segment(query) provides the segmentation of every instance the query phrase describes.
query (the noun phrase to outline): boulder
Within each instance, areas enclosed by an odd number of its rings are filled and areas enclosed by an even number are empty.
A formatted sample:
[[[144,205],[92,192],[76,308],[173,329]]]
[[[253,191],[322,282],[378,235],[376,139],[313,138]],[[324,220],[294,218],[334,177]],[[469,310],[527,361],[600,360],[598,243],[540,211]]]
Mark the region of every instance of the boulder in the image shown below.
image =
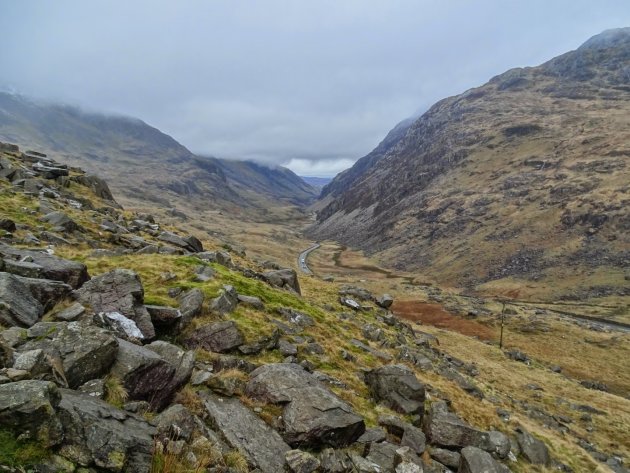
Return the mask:
[[[252,412],[236,398],[224,399],[204,392],[202,396],[210,424],[217,432],[221,434],[226,443],[231,447],[238,450],[245,458],[252,469],[257,468],[263,473],[277,473],[285,470],[285,455],[291,448],[283,440],[279,434]]]
[[[190,252],[195,253],[203,251],[202,243],[194,236],[181,237],[171,232],[165,231],[159,234],[158,239],[159,240],[169,244],[183,249]]]
[[[412,451],[418,455],[420,455],[425,451],[426,445],[426,437],[424,433],[421,429],[407,423],[404,427],[403,435],[401,439],[400,446],[408,446]]]
[[[29,327],[36,323],[43,314],[44,309],[40,302],[32,295],[28,287],[18,277],[8,273],[0,273],[0,321],[3,325],[12,326]]]
[[[233,286],[229,285],[225,285],[221,294],[211,302],[210,306],[210,310],[215,313],[221,315],[225,315],[235,310],[238,303],[238,295],[236,291]]]
[[[451,450],[438,448],[436,446],[435,448],[431,448],[430,453],[431,458],[444,465],[451,468],[456,469],[459,467],[461,454],[459,452]]]
[[[291,269],[279,269],[281,270],[267,271],[262,274],[263,279],[268,283],[275,286],[289,289],[301,295],[301,291],[297,274],[295,270]]]
[[[351,471],[351,461],[347,453],[341,450],[336,450],[331,448],[327,448],[322,450],[319,457],[322,473],[346,473]]]
[[[42,268],[37,277],[63,282],[76,289],[89,279],[87,268],[84,264],[59,258],[42,251],[20,249],[11,247],[6,245],[0,245],[0,255],[5,259],[22,260],[26,259]]]
[[[490,454],[483,450],[469,445],[461,450],[461,456],[458,473],[504,473],[509,470],[492,458]]]
[[[144,341],[145,337],[134,321],[126,317],[120,313],[115,311],[113,312],[100,312],[94,315],[93,320],[96,325],[107,329],[114,333],[118,337],[128,341],[137,342]]]
[[[203,304],[205,296],[201,290],[197,288],[194,288],[185,292],[179,296],[179,301],[180,305],[179,309],[182,315],[179,325],[180,330],[187,326],[192,320],[192,319],[201,315],[203,308]]]
[[[244,343],[244,339],[237,327],[234,321],[225,321],[204,325],[200,327],[184,340],[184,345],[188,348],[202,348],[209,351],[221,353],[227,352],[236,348]]]
[[[254,296],[250,296],[238,294],[238,303],[251,307],[255,309],[262,310],[264,309],[264,305],[260,298]]]
[[[316,457],[309,453],[301,450],[291,450],[285,453],[285,459],[289,470],[293,473],[312,473],[318,471],[320,465],[320,461]]]
[[[381,307],[385,309],[389,309],[392,305],[394,300],[392,296],[388,294],[383,294],[382,296],[377,299],[377,304]]]
[[[33,440],[45,447],[49,447],[59,444],[64,436],[63,427],[56,413],[61,397],[56,385],[48,381],[25,380],[16,382],[0,385],[0,428],[9,430],[27,439]]]
[[[246,392],[249,397],[265,402],[283,404],[284,438],[291,445],[310,446],[314,447],[329,446],[337,448],[351,444],[365,432],[365,425],[362,418],[355,414],[350,406],[339,398],[318,381],[315,377],[298,365],[292,364],[268,364],[254,370],[250,375],[250,380],[247,385]]]
[[[509,451],[509,439],[508,442],[508,452],[505,452],[504,434],[490,436],[488,432],[481,431],[471,426],[465,422],[455,414],[449,411],[445,401],[440,401],[432,404],[430,408],[425,424],[425,431],[431,443],[440,446],[450,448],[462,448],[468,446],[473,446],[483,450],[497,453],[504,452],[506,456]]]
[[[372,396],[377,402],[381,402],[395,411],[405,414],[410,414],[422,416],[424,412],[425,388],[417,379],[414,373],[409,368],[404,365],[387,365],[374,369],[365,374],[365,382],[369,389]]]
[[[149,314],[154,327],[170,327],[179,322],[182,317],[182,314],[180,310],[175,308],[155,305],[144,305]]]
[[[195,361],[195,355],[193,351],[185,351],[174,345],[165,341],[160,340],[152,342],[145,347],[156,353],[160,356],[175,369],[175,373],[171,383],[174,386],[168,386],[166,390],[175,390],[189,381],[191,377]]]
[[[11,233],[15,232],[17,229],[15,222],[13,220],[6,218],[0,218],[0,229]]]
[[[72,287],[69,285],[60,281],[45,279],[40,279],[24,277],[19,277],[20,281],[26,285],[31,293],[42,305],[45,312],[54,307],[57,303],[61,301],[72,292]]]
[[[82,286],[76,293],[79,300],[82,304],[90,305],[94,312],[117,312],[134,321],[144,337],[149,340],[155,338],[155,331],[148,312],[143,304],[144,298],[144,291],[139,277],[135,272],[125,269],[117,269],[93,278]]]
[[[107,373],[115,358],[118,348],[118,342],[108,331],[86,323],[72,322],[39,322],[26,332],[26,336],[22,338],[22,343],[15,348],[18,353],[35,350],[41,350],[48,355],[47,371],[55,380],[55,372],[50,373],[51,365],[58,358],[63,366],[51,368],[62,371],[69,386],[74,389],[92,379],[100,377]]]
[[[136,345],[124,340],[119,339],[118,351],[115,362],[111,370],[111,374],[119,378],[127,391],[130,400],[144,400],[149,402],[152,408],[158,410],[165,406],[172,398],[176,387],[174,380],[176,371],[174,367],[153,351],[145,347]]]
[[[92,175],[83,175],[79,176],[74,176],[70,179],[86,187],[88,187],[94,192],[96,196],[108,201],[114,202],[114,198],[105,180],[99,177]]]
[[[53,316],[56,320],[68,322],[73,321],[77,319],[85,313],[85,307],[76,301],[75,303],[68,307],[60,311],[55,313]]]
[[[41,220],[52,225],[57,228],[61,231],[66,232],[73,232],[83,230],[80,226],[66,214],[62,212],[58,211],[54,211],[45,215]]]
[[[158,415],[151,421],[152,425],[157,426],[158,434],[163,438],[176,438],[188,442],[198,435],[202,435],[206,437],[213,436],[202,420],[193,414],[184,406],[180,404],[175,404],[170,406]],[[219,439],[215,439],[218,443],[222,443]]]
[[[548,449],[544,442],[536,438],[524,429],[520,427],[516,429],[516,437],[521,454],[529,463],[550,466],[551,461]]]
[[[117,408],[97,398],[78,392],[64,389],[59,407],[59,416],[64,428],[64,441],[58,453],[76,463],[115,472],[148,472],[151,467],[155,429],[140,417]]]
[[[379,443],[370,444],[369,452],[366,458],[369,461],[378,465],[382,471],[393,471],[397,463],[397,455],[396,451],[398,447],[388,442],[383,442]]]

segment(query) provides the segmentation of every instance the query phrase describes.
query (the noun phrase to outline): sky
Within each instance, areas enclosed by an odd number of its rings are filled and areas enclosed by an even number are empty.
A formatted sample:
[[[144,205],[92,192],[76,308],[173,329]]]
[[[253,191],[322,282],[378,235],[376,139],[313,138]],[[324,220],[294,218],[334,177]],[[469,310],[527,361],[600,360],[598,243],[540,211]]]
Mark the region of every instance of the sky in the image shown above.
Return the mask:
[[[180,0],[176,1],[140,0],[0,0],[0,88],[35,97],[83,107],[87,110],[128,115],[141,119],[170,135],[195,153],[231,159],[247,159],[286,166],[302,176],[333,176],[370,152],[395,124],[408,117],[423,113],[436,101],[472,88],[511,68],[536,65],[574,48],[602,30],[630,25],[630,0],[380,0]]]

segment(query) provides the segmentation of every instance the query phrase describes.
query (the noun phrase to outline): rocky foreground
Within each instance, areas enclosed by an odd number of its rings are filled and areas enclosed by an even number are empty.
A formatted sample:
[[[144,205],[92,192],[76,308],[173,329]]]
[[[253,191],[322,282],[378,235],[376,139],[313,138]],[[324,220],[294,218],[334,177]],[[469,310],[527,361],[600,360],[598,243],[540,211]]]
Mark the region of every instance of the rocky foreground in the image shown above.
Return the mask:
[[[135,215],[120,208],[102,180],[56,162],[39,153],[21,151],[13,145],[0,144],[0,178],[3,212],[0,255],[0,463],[5,471],[82,472],[208,471],[213,472],[409,472],[497,473],[547,467],[566,472],[572,469],[553,459],[546,444],[523,428],[483,430],[465,421],[452,407],[448,395],[417,378],[420,371],[455,382],[473,405],[485,397],[473,382],[476,366],[443,354],[435,337],[420,331],[390,314],[391,296],[376,297],[361,288],[346,287],[322,306],[304,300],[296,272],[268,262],[258,264],[247,260],[241,250],[206,250],[197,237],[162,227],[151,215]],[[137,270],[122,266],[123,261],[139,267],[150,282],[148,286]],[[73,261],[57,254],[74,254]],[[329,373],[344,373],[343,380]]]

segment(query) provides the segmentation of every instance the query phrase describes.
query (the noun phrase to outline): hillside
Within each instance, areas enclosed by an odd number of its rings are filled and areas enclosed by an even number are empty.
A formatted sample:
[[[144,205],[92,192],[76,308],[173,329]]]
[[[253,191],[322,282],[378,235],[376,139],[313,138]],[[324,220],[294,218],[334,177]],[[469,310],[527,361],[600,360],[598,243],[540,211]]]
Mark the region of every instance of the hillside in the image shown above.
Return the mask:
[[[122,209],[103,180],[43,155],[21,151],[17,146],[0,143],[0,348],[0,465],[4,471],[199,473],[379,472],[482,473],[574,471],[625,472],[624,461],[630,454],[626,433],[630,417],[627,333],[612,332],[605,327],[573,321],[523,307],[509,313],[509,350],[496,346],[498,304],[493,300],[463,299],[433,287],[407,287],[387,295],[361,287],[306,277],[269,261],[259,263],[220,240],[170,226],[149,215]],[[461,319],[452,330],[420,324],[416,316],[445,309],[437,301],[479,313],[474,320]],[[414,310],[402,297],[428,296],[431,301]]]
[[[357,162],[353,168],[338,175],[323,191],[316,224],[308,233],[314,238],[335,240],[375,256],[386,266],[420,273],[440,284],[488,294],[501,294],[516,298],[617,300],[630,295],[627,270],[630,263],[629,160],[630,124],[630,28],[607,31],[588,40],[581,47],[536,67],[513,69],[495,77],[486,84],[438,102],[412,124],[398,125],[374,151]]]
[[[309,203],[318,195],[317,190],[303,182],[289,170],[281,167],[271,168],[251,163],[196,156],[171,137],[137,119],[86,112],[73,107],[40,102],[8,93],[0,93],[0,139],[17,143],[28,149],[46,149],[50,155],[108,179],[121,201],[137,206],[176,207],[193,212],[197,208],[209,209],[249,209],[255,216],[260,209],[283,205]]]

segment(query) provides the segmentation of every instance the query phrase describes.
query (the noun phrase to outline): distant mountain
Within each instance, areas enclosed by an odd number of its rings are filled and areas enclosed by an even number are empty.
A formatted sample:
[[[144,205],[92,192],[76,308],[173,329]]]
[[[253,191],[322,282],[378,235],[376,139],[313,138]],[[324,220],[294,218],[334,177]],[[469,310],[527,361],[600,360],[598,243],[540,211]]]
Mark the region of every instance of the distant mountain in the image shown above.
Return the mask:
[[[316,188],[320,189],[332,181],[332,177],[316,177],[304,176],[300,176],[303,181]]]
[[[306,184],[288,169],[279,167],[272,169],[260,165],[196,156],[171,137],[138,119],[86,112],[74,107],[45,103],[9,93],[0,93],[0,140],[16,143],[25,148],[39,149],[106,178],[117,195],[131,202],[149,202],[163,206],[172,206],[177,203],[222,209],[229,208],[261,208],[281,204],[307,204],[316,198],[318,190]]]
[[[316,225],[310,232],[315,239],[334,239],[378,256],[386,265],[421,272],[443,284],[505,293],[513,296],[534,295],[575,298],[630,296],[625,269],[630,267],[630,37],[630,28],[607,31],[594,37],[577,49],[537,67],[512,69],[490,80],[487,84],[439,102],[418,119],[398,124],[377,148],[323,188]]]

